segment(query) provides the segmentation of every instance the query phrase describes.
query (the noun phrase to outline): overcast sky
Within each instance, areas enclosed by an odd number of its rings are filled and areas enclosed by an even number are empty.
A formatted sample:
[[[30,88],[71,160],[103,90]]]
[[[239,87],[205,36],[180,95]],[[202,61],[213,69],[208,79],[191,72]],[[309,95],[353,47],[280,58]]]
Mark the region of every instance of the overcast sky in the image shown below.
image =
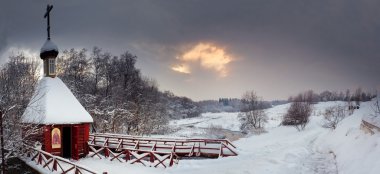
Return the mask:
[[[43,17],[48,1],[54,5],[51,18],[52,39],[61,50],[72,48],[90,48],[97,46],[118,55],[127,50],[138,56],[137,66],[141,69],[143,75],[156,79],[161,90],[172,90],[176,95],[186,96],[196,100],[207,99],[216,99],[220,97],[240,97],[245,90],[254,90],[265,99],[285,99],[289,96],[305,90],[312,89],[318,92],[325,90],[333,90],[342,91],[348,88],[362,87],[368,90],[380,89],[380,1],[370,0],[258,0],[149,0],[68,0],[62,1],[22,0],[0,1],[0,62],[5,62],[9,54],[22,50],[34,55],[38,55],[39,49],[46,39],[46,22]]]

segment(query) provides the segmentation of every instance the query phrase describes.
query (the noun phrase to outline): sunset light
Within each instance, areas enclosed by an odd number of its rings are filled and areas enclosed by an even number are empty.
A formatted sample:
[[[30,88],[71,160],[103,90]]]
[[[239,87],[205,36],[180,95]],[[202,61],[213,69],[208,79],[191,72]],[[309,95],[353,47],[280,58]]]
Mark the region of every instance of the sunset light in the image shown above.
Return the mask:
[[[189,67],[185,65],[174,65],[171,69],[174,71],[185,74],[189,74],[191,73]]]
[[[172,70],[182,73],[191,74],[190,63],[195,63],[199,62],[201,67],[205,69],[213,70],[213,71],[217,72],[220,77],[226,77],[228,74],[228,69],[227,65],[233,60],[231,56],[227,54],[225,50],[224,49],[209,43],[199,43],[193,47],[189,50],[184,53],[178,58],[182,63],[182,65],[177,65],[172,67]]]

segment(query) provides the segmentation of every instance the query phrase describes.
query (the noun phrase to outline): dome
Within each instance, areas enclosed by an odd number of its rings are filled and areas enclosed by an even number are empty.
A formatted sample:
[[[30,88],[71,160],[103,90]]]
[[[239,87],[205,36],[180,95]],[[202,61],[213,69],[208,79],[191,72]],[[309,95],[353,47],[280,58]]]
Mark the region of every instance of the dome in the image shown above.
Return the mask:
[[[40,51],[41,53],[49,51],[57,51],[58,53],[58,48],[56,44],[52,41],[50,40],[46,40],[46,41],[42,47]]]
[[[57,57],[58,53],[58,48],[56,44],[52,41],[50,40],[46,40],[46,41],[42,47],[41,46],[40,52],[40,56],[42,59],[54,57],[54,58]]]

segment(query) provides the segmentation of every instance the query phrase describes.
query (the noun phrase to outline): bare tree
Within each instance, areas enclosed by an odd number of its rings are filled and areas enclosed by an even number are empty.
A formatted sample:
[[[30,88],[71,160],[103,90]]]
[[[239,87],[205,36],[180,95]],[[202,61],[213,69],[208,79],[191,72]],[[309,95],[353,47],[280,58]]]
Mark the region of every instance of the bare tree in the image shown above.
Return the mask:
[[[268,118],[264,111],[263,110],[263,102],[260,97],[256,95],[255,91],[248,91],[243,95],[242,100],[242,106],[241,111],[238,116],[241,123],[241,128],[239,128],[243,131],[248,131],[254,129],[261,129],[263,128],[265,123],[267,122]]]
[[[360,106],[360,102],[362,101],[362,90],[360,87],[356,89],[354,95],[353,96],[356,106]]]
[[[292,103],[286,114],[284,116],[282,121],[282,125],[289,125],[293,126],[299,131],[304,130],[304,129],[309,121],[309,118],[312,112],[311,102],[307,100],[305,100],[305,95],[301,94],[298,95],[298,96],[294,98]]]
[[[2,169],[5,170],[6,160],[14,156],[13,152],[17,151],[24,141],[26,136],[31,136],[31,134],[36,133],[36,126],[25,125],[21,123],[22,119],[21,118],[24,111],[33,95],[35,85],[37,84],[39,75],[38,66],[39,66],[35,59],[25,57],[22,53],[18,55],[10,57],[9,61],[0,68],[0,98],[1,126],[1,139],[4,140],[0,142],[2,154]],[[23,134],[22,130],[30,129]]]
[[[351,94],[350,89],[347,89],[345,93],[345,99],[344,97],[345,101],[349,102],[350,100],[351,102]]]
[[[374,103],[373,107],[374,115],[373,113],[374,117],[378,117],[380,120],[380,104],[379,97],[377,94],[376,99]]]
[[[332,106],[327,108],[323,114],[324,118],[324,122],[322,126],[326,128],[335,129],[336,129],[337,126],[339,122],[343,120],[346,116],[346,109],[345,107],[340,105],[335,105],[337,106]]]

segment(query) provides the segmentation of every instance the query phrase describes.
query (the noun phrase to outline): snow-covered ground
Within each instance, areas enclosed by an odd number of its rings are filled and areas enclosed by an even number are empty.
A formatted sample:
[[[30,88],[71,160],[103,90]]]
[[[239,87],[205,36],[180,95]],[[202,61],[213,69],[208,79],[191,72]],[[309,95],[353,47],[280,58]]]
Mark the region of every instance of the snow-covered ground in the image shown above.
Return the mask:
[[[315,145],[317,148],[317,150],[323,153],[333,152],[336,156],[337,165],[339,173],[354,174],[358,173],[373,174],[380,174],[380,132],[376,132],[378,133],[373,135],[368,134],[364,134],[362,130],[360,130],[360,123],[362,118],[373,114],[373,106],[371,102],[366,103],[362,104],[360,109],[355,111],[353,115],[348,117],[342,121],[335,131],[330,131],[324,135],[319,138]]]
[[[89,158],[80,160],[78,163],[92,168],[98,171],[107,171],[112,174],[125,173],[165,173],[172,174],[179,173],[184,174],[189,173],[221,174],[219,173],[234,174],[265,173],[298,174],[307,174],[311,173],[332,174],[340,173],[351,174],[362,173],[371,174],[380,173],[380,134],[369,135],[360,130],[360,125],[362,117],[372,112],[369,102],[363,103],[360,109],[355,111],[354,114],[343,120],[335,131],[323,128],[321,126],[323,118],[320,114],[328,107],[337,104],[345,104],[341,102],[323,102],[315,105],[313,115],[310,122],[307,126],[304,131],[299,132],[293,127],[278,126],[282,117],[289,105],[280,105],[265,111],[271,119],[267,125],[268,132],[258,135],[254,135],[239,139],[233,143],[237,146],[238,156],[216,159],[180,160],[179,164],[173,167],[165,169],[161,168],[145,167],[141,165],[137,164],[132,165],[115,161],[111,162],[106,159]],[[228,113],[214,114],[208,113],[196,118],[173,121],[170,124],[174,126],[178,125],[187,126],[183,132],[205,128],[212,124],[220,126],[225,129],[229,129],[233,131],[237,131],[239,127],[236,113]]]
[[[227,129],[234,131],[239,131],[239,126],[240,124],[237,117],[238,113],[204,113],[199,117],[177,120],[172,120],[169,124],[172,126],[184,127],[189,126],[193,126],[197,128],[207,128],[211,125],[221,126],[222,128]]]
[[[204,113],[199,117],[177,120],[172,120],[169,124],[171,128],[176,131],[165,136],[182,137],[187,137],[210,138],[207,131],[209,128],[216,127],[232,131],[239,131],[240,124],[238,118],[238,113]]]
[[[238,117],[238,113],[229,113],[224,112],[220,113],[204,113],[199,117],[190,118],[178,120],[174,120],[170,121],[169,125],[176,130],[168,136],[181,137],[194,137],[209,138],[207,129],[214,127],[220,128],[234,132],[240,132],[240,123]],[[265,125],[266,129],[271,129],[279,126],[281,122],[282,117],[285,113],[290,104],[285,104],[264,110],[269,117],[268,123]]]

